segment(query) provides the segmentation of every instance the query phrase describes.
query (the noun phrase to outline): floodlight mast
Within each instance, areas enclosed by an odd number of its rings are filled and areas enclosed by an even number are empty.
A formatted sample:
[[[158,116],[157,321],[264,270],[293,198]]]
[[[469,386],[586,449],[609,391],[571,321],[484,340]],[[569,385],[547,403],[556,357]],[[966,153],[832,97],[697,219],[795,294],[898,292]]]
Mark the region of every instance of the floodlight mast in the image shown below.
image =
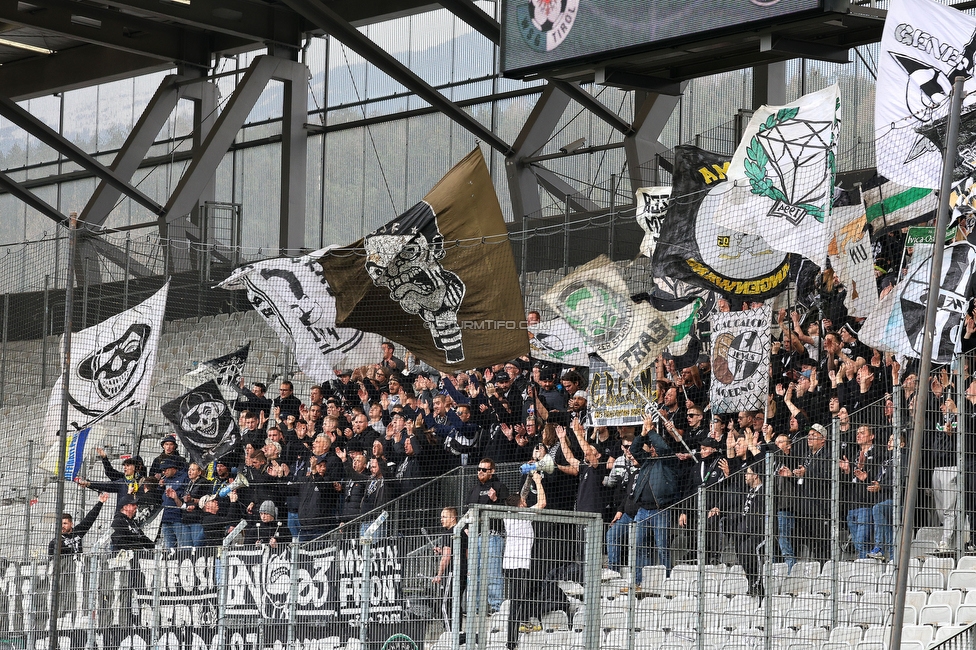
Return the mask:
[[[925,316],[911,444],[896,568],[896,580],[894,592],[894,606],[890,643],[892,648],[900,647],[904,622],[914,516],[917,502],[918,477],[921,463],[922,442],[925,419],[925,406],[930,384],[935,322],[941,283],[946,234],[949,217],[949,203],[958,142],[961,109],[965,82],[970,77],[960,74],[954,77],[936,224]]]

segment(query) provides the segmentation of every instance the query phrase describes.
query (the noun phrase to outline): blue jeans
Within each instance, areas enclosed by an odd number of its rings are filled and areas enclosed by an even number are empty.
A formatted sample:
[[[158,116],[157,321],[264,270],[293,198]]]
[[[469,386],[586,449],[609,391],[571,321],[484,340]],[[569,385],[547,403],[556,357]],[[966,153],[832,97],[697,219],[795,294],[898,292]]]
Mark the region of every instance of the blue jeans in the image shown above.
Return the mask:
[[[642,508],[637,512],[636,521],[637,566],[635,570],[636,585],[642,582],[642,570],[644,566],[656,564],[652,560],[652,547],[650,543],[653,534],[653,546],[656,550],[658,562],[666,567],[667,575],[670,575],[671,565],[670,540],[670,510],[651,510]]]
[[[870,546],[872,539],[872,507],[852,508],[848,513],[847,518],[847,523],[857,555],[858,560],[867,558],[867,553],[871,550]]]
[[[298,514],[297,512],[288,511],[287,514],[287,525],[292,536],[293,540],[299,541],[301,529]]]
[[[160,526],[160,530],[163,536],[165,547],[170,549],[180,547],[190,546],[189,540],[184,525],[180,522],[162,522]]]
[[[781,553],[787,565],[787,572],[791,571],[796,562],[796,558],[792,541],[792,537],[795,529],[795,518],[793,513],[786,511],[777,511],[778,539],[778,545]]]
[[[893,499],[888,499],[873,506],[872,511],[874,526],[874,541],[875,547],[879,548],[887,558],[891,558],[893,550]]]
[[[200,547],[204,546],[205,536],[204,528],[202,523],[196,523],[194,524],[184,524],[189,545],[195,547]]]
[[[611,570],[619,572],[627,561],[624,554],[628,538],[630,524],[635,520],[630,515],[622,514],[621,518],[616,522],[610,526],[606,533],[606,541],[608,557],[608,565]]]
[[[482,563],[477,556],[480,552],[481,544],[481,539],[470,540],[469,553],[473,553],[476,560],[471,566],[485,567],[480,571],[487,583],[487,599],[489,608],[495,611],[500,610],[504,595],[504,578],[502,568],[502,563],[504,551],[504,539],[500,534],[488,534],[486,562]],[[476,582],[473,586],[476,594],[480,587]]]

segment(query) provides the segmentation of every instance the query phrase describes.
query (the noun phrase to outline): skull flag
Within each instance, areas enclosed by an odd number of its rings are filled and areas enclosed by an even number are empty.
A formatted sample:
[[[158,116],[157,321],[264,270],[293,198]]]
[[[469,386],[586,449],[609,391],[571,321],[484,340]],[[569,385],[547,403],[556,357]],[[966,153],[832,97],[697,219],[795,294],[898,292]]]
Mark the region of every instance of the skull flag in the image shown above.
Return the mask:
[[[148,395],[167,298],[168,282],[151,297],[138,305],[91,327],[72,334],[71,347],[71,360],[67,390],[68,408],[67,428],[71,432],[80,431],[107,417],[113,416],[132,406],[144,403]],[[50,443],[59,432],[64,380],[63,376],[56,381],[51,393],[45,425],[46,435]]]
[[[222,356],[202,362],[193,370],[184,375],[180,380],[181,384],[187,388],[192,388],[213,379],[220,389],[221,393],[225,400],[232,400],[238,398],[234,387],[238,385],[242,376],[249,355],[250,341],[238,350]]]
[[[229,290],[246,290],[249,303],[266,321],[285,345],[293,346],[296,360],[301,370],[318,382],[326,382],[335,378],[334,368],[340,365],[358,365],[372,361],[381,343],[378,336],[368,335],[357,329],[336,327],[336,304],[319,263],[309,256],[299,258],[278,258],[261,261],[239,267],[217,287]],[[199,383],[205,381],[207,377],[201,377]]]
[[[931,0],[892,0],[883,29],[878,69],[875,111],[877,172],[905,187],[939,189],[944,156],[934,135],[949,113],[952,81],[959,73],[966,77],[964,88],[964,111],[972,104],[976,81],[973,77],[973,58],[976,51],[976,18],[939,2]],[[961,162],[971,157],[963,155]]]
[[[448,372],[489,365],[530,353],[521,292],[507,230],[488,170],[479,148],[474,150],[441,179],[423,200],[392,221],[349,246],[326,250],[320,259],[326,279],[336,295],[337,324],[379,334],[398,343],[435,368]]]
[[[160,407],[163,414],[173,425],[177,434],[193,460],[203,466],[233,450],[239,441],[239,429],[233,413],[224,400],[219,387],[215,381],[210,380]]]
[[[735,312],[717,312],[712,314],[712,370],[711,403],[713,413],[734,413],[740,411],[760,411],[765,409],[769,380],[769,361],[771,350],[770,328],[772,309],[768,304],[757,309]]]

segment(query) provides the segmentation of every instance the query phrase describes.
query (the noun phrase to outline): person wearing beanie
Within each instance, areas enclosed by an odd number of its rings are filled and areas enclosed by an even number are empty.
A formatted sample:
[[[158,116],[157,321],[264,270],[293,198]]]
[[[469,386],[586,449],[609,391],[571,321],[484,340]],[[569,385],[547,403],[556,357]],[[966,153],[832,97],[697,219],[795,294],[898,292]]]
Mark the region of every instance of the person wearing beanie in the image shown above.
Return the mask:
[[[264,500],[259,507],[259,521],[250,528],[253,543],[257,545],[267,544],[272,548],[277,548],[279,544],[286,544],[292,542],[292,537],[286,522],[278,518],[278,510],[274,502],[270,500]]]
[[[163,438],[160,442],[163,452],[153,460],[150,467],[148,476],[158,480],[162,478],[163,472],[161,467],[163,462],[168,461],[174,462],[176,466],[178,474],[186,472],[188,462],[177,450],[178,443],[175,435],[169,434]]]

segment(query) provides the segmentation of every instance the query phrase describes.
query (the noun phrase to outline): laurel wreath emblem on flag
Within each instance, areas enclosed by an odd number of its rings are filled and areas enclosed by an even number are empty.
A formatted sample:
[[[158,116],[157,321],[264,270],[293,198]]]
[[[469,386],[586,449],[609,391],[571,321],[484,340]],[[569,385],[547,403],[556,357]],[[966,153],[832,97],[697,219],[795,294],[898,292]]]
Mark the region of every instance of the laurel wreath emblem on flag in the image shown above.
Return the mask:
[[[770,212],[772,216],[784,217],[797,226],[808,214],[823,224],[825,217],[825,205],[818,205],[812,202],[827,198],[817,194],[821,191],[823,171],[810,168],[817,158],[827,152],[827,170],[832,176],[835,163],[832,150],[833,135],[833,122],[798,119],[799,107],[781,109],[762,123],[747,147],[743,167],[753,194],[769,198],[776,202]]]

